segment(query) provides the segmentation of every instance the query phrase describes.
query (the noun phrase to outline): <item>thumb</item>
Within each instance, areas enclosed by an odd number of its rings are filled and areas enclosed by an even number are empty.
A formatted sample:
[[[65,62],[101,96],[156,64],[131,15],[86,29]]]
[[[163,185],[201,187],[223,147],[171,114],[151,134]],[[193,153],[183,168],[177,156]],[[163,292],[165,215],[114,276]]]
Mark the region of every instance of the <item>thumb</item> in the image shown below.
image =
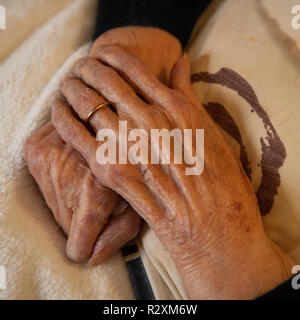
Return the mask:
[[[173,89],[181,92],[192,104],[197,106],[199,105],[199,101],[197,96],[192,87],[191,82],[191,75],[190,64],[188,58],[186,54],[184,54],[176,63],[173,68],[171,73],[169,86]]]

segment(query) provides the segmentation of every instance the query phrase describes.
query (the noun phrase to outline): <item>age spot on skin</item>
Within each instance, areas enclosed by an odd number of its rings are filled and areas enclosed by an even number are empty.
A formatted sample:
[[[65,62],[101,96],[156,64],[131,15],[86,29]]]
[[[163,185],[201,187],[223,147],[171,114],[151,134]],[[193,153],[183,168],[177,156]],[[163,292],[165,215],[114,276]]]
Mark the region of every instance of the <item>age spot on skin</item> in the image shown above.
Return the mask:
[[[227,216],[228,221],[232,222],[233,221],[238,217],[236,215],[232,213],[228,213]]]
[[[242,203],[235,201],[233,204],[233,206],[234,210],[239,211],[241,211],[242,207]]]

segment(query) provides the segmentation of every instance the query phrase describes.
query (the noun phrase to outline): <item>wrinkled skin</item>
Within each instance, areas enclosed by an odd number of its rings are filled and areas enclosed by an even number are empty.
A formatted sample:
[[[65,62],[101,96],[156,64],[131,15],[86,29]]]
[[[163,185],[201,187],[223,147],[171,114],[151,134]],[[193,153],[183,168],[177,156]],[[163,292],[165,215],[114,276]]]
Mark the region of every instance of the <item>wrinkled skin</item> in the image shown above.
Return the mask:
[[[90,258],[90,265],[98,264],[104,261],[126,243],[135,237],[139,231],[140,219],[131,207],[124,207],[120,201],[120,197],[113,191],[103,186],[93,174],[84,158],[68,144],[64,143],[50,122],[32,135],[27,141],[24,147],[24,155],[31,173],[37,182],[42,193],[57,222],[68,236],[66,254],[75,261],[84,261]],[[116,213],[109,219],[114,209]]]
[[[113,29],[106,32],[96,39],[91,49],[90,55],[94,56],[98,48],[107,45],[121,45],[128,52],[139,58],[148,65],[149,71],[165,84],[169,83],[170,74],[173,67],[176,62],[180,57],[182,53],[181,45],[177,38],[165,31],[164,30],[150,27],[132,26],[122,27]]]
[[[63,142],[52,125],[48,123],[30,136],[27,140],[24,147],[24,157],[31,173],[38,184],[43,195],[57,222],[68,236],[67,249],[67,256],[75,261],[84,261],[90,259],[90,265],[94,266],[103,262],[130,240],[134,238],[138,233],[141,219],[132,208],[128,208],[120,215],[111,217],[112,211],[119,212],[122,208],[122,199],[119,195],[102,185],[91,172],[88,165],[82,156],[69,145]],[[181,53],[181,46],[178,40],[163,30],[145,27],[124,27],[111,30],[100,36],[94,43],[91,49],[91,55],[98,48],[108,44],[122,44],[129,51],[142,59],[146,62],[154,75],[164,82],[168,81],[171,69]],[[102,102],[97,99],[89,99],[88,93],[81,96],[81,102],[84,107],[85,116],[96,106]],[[97,121],[97,113],[92,120]]]
[[[179,60],[173,70],[169,88],[156,79],[143,62],[118,46],[105,46],[93,51],[94,58],[83,58],[74,65],[75,79],[66,79],[62,85],[62,91],[67,101],[57,99],[52,106],[52,121],[63,140],[67,142],[85,158],[94,174],[102,184],[120,194],[153,229],[176,264],[190,298],[197,299],[207,299],[254,298],[270,290],[290,277],[292,262],[287,255],[268,239],[264,231],[254,192],[245,172],[217,126],[208,115],[199,102],[191,87],[189,65],[186,57]],[[86,104],[82,103],[88,94],[90,100],[109,101],[115,107],[116,113],[107,106],[98,111],[92,123],[95,133],[102,128],[111,128],[117,132],[119,120],[127,120],[129,128],[141,128],[147,131],[150,137],[150,129],[171,128],[187,129],[205,128],[205,169],[201,175],[189,176],[185,174],[186,164],[133,165],[129,164],[99,164],[96,159],[97,149],[103,142],[97,142],[87,129],[74,117],[71,108],[84,120],[86,113]]]

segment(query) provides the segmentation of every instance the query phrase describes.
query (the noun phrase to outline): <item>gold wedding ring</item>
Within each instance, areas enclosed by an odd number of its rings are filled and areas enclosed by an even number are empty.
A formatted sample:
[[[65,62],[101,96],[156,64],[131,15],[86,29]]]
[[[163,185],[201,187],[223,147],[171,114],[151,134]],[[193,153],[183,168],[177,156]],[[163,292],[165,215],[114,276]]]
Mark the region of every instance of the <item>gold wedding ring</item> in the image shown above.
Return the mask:
[[[111,104],[108,102],[104,102],[106,103],[103,103],[94,108],[92,111],[90,111],[87,117],[86,122],[90,122],[89,121],[94,114],[100,109],[105,106]]]

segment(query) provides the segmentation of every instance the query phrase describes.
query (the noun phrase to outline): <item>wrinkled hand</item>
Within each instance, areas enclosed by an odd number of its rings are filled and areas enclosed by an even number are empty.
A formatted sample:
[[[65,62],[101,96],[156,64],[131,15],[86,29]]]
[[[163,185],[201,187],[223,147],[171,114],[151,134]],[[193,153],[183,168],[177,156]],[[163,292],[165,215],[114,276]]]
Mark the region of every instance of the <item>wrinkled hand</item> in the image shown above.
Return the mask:
[[[81,155],[62,140],[50,122],[30,136],[24,147],[24,155],[31,173],[38,184],[43,195],[57,222],[68,236],[66,254],[75,261],[84,261],[90,258],[90,265],[96,265],[104,261],[125,244],[136,236],[139,230],[140,218],[130,207],[124,208],[120,198],[115,192],[103,186],[92,173],[86,161]],[[110,217],[114,209],[116,214]],[[116,213],[125,208],[123,212]]]
[[[196,299],[237,298],[253,298],[270,290],[289,277],[292,263],[288,256],[268,239],[264,231],[255,195],[251,185],[239,161],[235,156],[219,129],[205,111],[191,88],[189,66],[186,58],[180,59],[173,70],[170,89],[157,80],[142,61],[117,46],[108,46],[96,49],[94,55],[99,60],[88,58],[78,61],[74,67],[74,73],[78,79],[67,79],[62,86],[62,91],[69,104],[62,100],[55,100],[52,109],[52,120],[61,137],[84,156],[93,172],[105,186],[111,188],[123,197],[147,222],[154,230],[174,261],[182,278],[189,296]],[[129,129],[138,128],[145,129],[150,138],[150,129],[172,128],[189,129],[205,128],[205,169],[201,175],[185,175],[186,164],[133,165],[129,164],[100,164],[97,160],[97,148],[104,142],[98,142],[74,116],[69,106],[84,120],[88,109],[85,102],[90,100],[108,101],[115,107],[116,113],[107,106],[96,113],[92,123],[95,132],[103,128],[114,129],[118,138],[118,121],[127,120]]]
[[[151,73],[157,77],[161,81],[166,84],[168,84],[171,71],[175,63],[180,57],[182,53],[182,49],[179,40],[169,33],[161,29],[151,27],[133,26],[129,26],[125,27],[115,28],[106,32],[97,38],[93,44],[90,53],[91,57],[95,55],[98,48],[100,48],[106,45],[121,45],[128,52],[139,58],[146,63]]]
[[[120,196],[101,185],[91,173],[87,163],[80,154],[68,145],[64,144],[56,132],[53,126],[49,123],[31,136],[27,141],[24,148],[25,157],[30,171],[40,187],[41,191],[57,222],[69,236],[67,244],[67,256],[76,261],[83,261],[89,259],[91,254],[90,265],[96,265],[104,261],[112,254],[137,234],[141,218],[130,208],[119,216],[113,216],[108,226],[106,224],[115,205],[120,202]],[[122,44],[126,49],[146,62],[153,73],[163,82],[168,81],[172,67],[181,54],[181,45],[177,39],[163,30],[147,27],[123,27],[113,29],[103,34],[96,39],[91,49],[91,56],[99,48],[108,44]],[[84,102],[90,111],[98,101],[89,100]],[[100,232],[102,232],[98,240],[95,244]]]

